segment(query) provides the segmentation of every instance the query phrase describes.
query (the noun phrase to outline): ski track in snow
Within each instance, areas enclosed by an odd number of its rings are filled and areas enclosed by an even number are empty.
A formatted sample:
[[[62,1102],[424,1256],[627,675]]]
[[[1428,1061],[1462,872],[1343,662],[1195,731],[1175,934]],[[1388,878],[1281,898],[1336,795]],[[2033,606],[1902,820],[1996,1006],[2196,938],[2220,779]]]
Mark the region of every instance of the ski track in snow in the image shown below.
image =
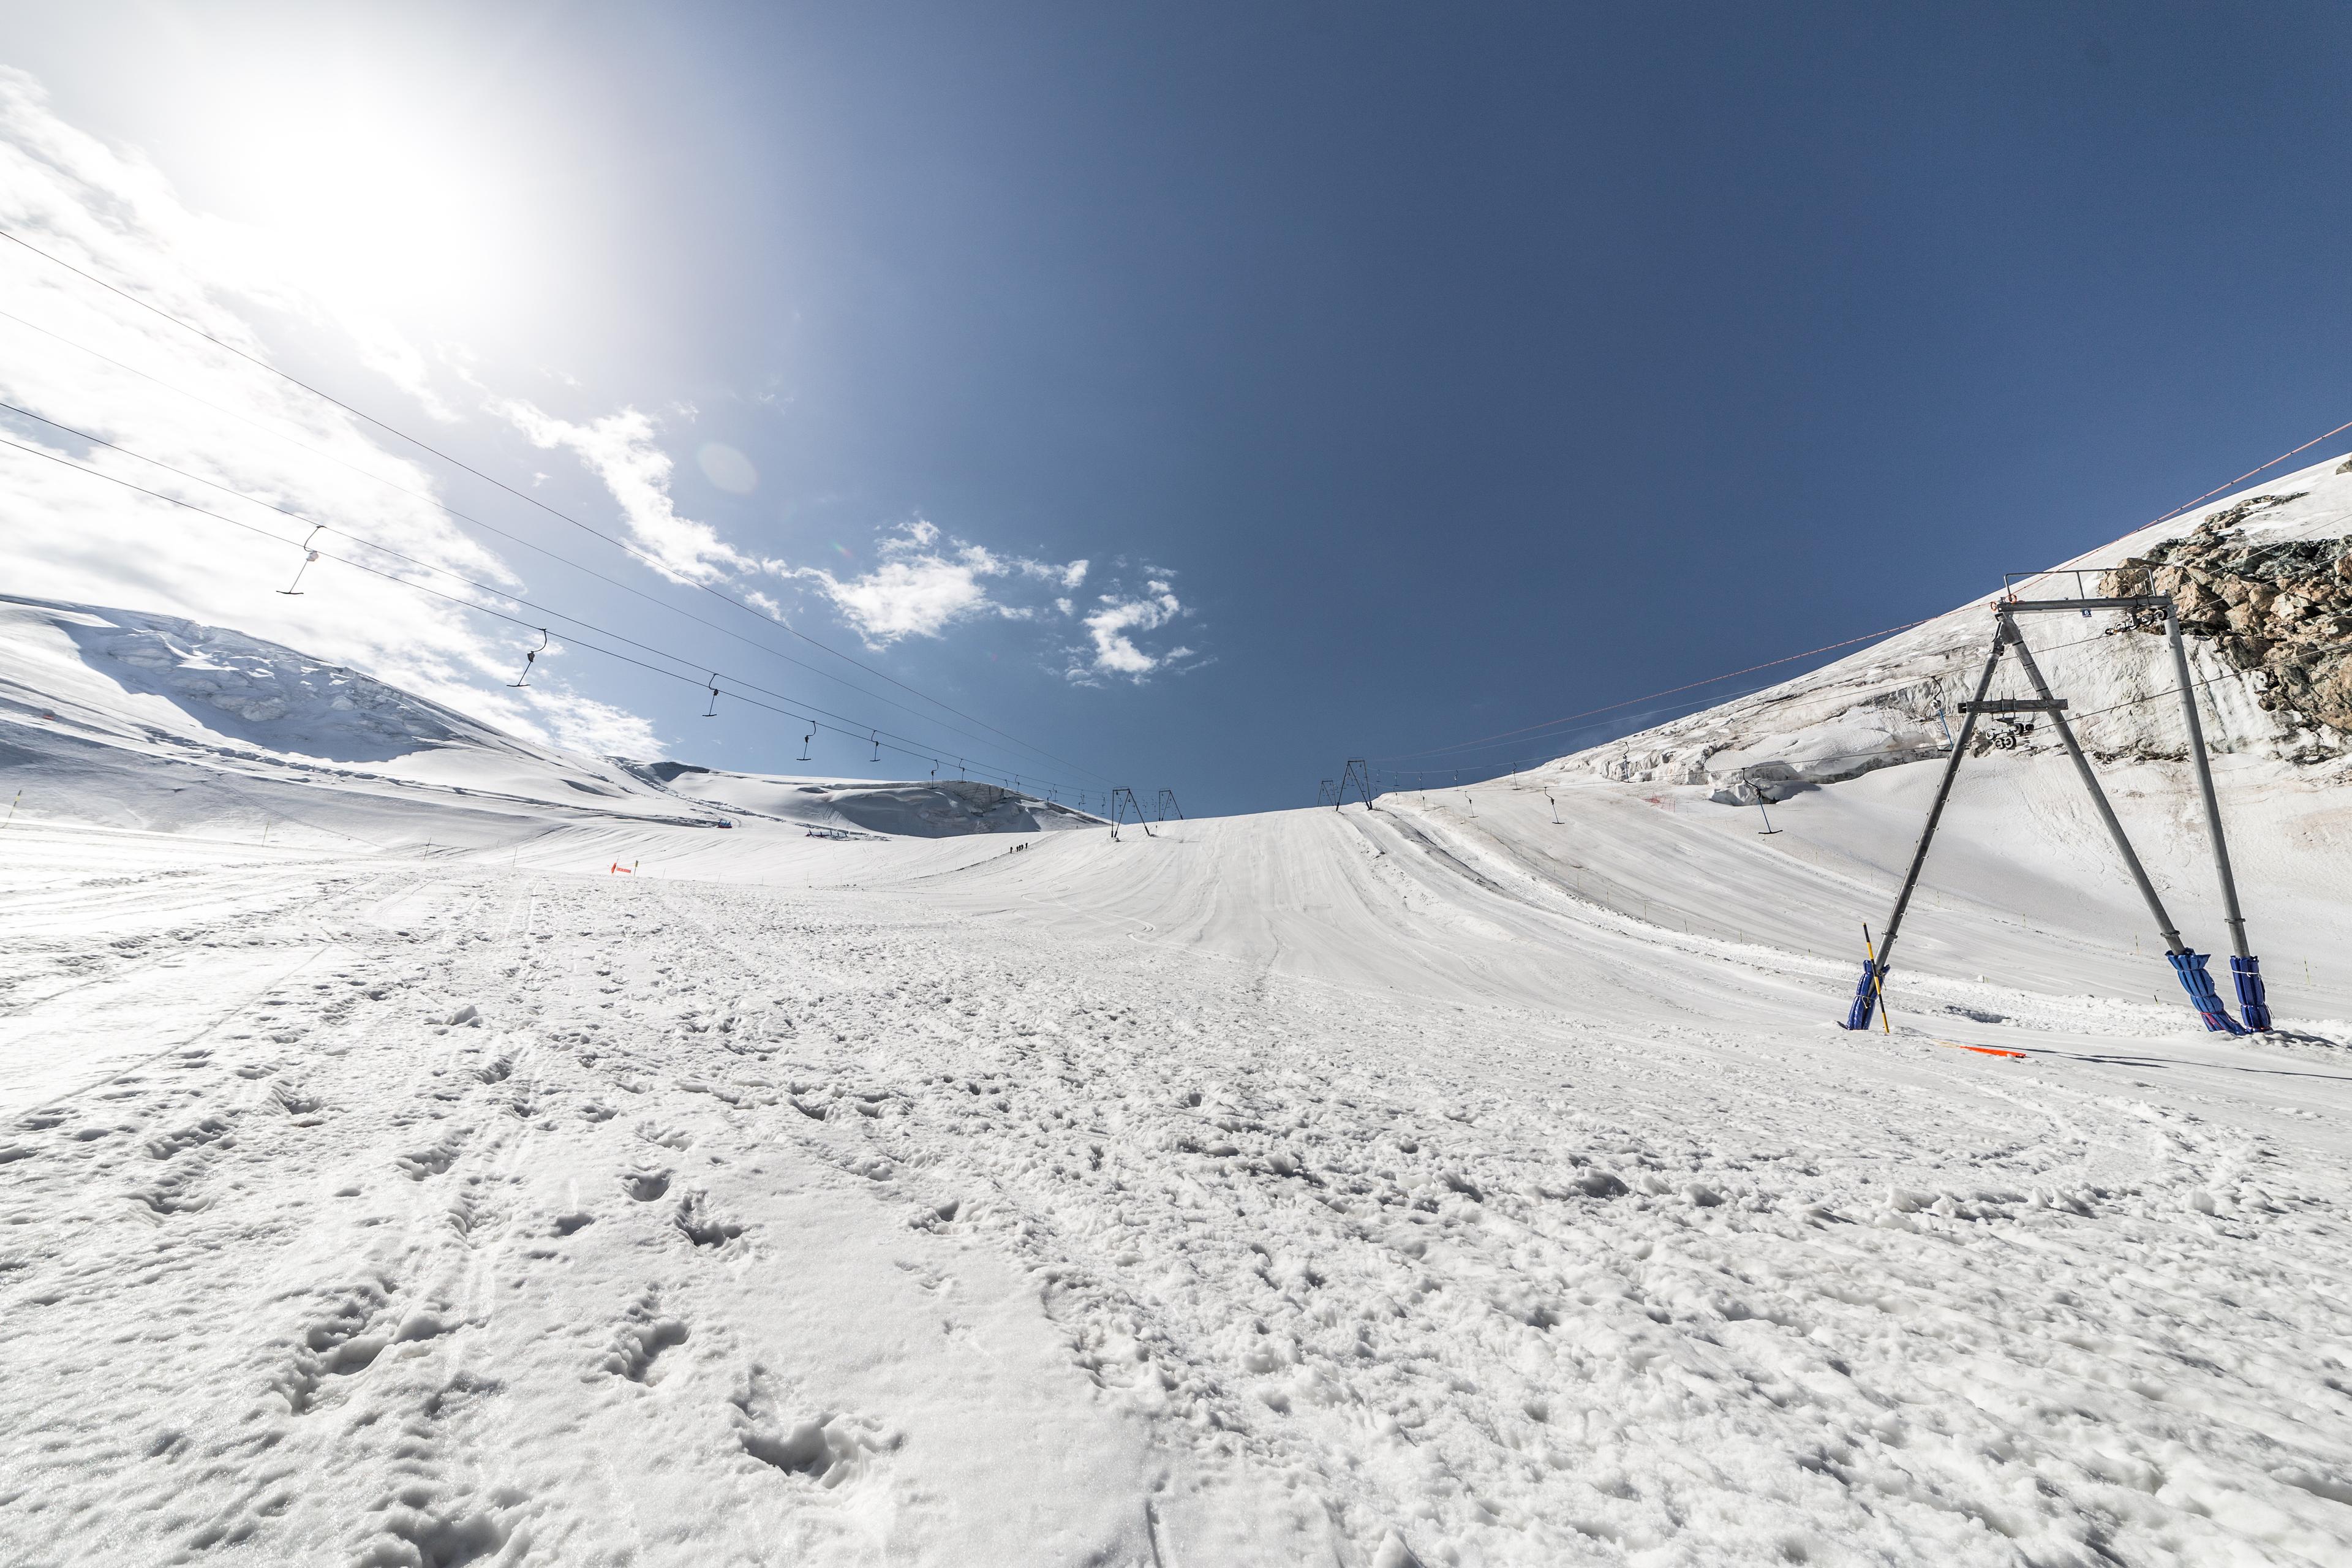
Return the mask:
[[[902,889],[744,886],[342,860],[260,863],[192,847],[149,874],[31,876],[5,901],[19,945],[0,981],[12,1036],[169,966],[218,978],[173,1039],[152,1033],[5,1083],[0,1533],[9,1561],[1405,1563],[2331,1563],[2351,1561],[2352,1392],[2340,1296],[2343,1080],[2327,1052],[2293,1087],[2330,1125],[2318,1140],[2219,1071],[2158,1090],[2096,1053],[2007,1064],[1920,1040],[1578,1020],[1569,1011],[1313,979],[1173,942],[1154,921],[1092,921],[1096,934],[944,909],[919,879]],[[42,828],[49,864],[103,859],[106,847]]]

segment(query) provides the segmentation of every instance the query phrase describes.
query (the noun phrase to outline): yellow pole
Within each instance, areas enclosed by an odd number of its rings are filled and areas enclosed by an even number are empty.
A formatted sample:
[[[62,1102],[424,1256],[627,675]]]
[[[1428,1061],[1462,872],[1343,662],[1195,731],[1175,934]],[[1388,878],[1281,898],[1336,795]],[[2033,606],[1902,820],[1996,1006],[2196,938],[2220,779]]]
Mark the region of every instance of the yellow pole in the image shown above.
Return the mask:
[[[1871,965],[1873,994],[1878,1005],[1883,1032],[1891,1035],[1891,1026],[1873,944],[1865,921],[1863,928],[1865,941],[1865,951]]]

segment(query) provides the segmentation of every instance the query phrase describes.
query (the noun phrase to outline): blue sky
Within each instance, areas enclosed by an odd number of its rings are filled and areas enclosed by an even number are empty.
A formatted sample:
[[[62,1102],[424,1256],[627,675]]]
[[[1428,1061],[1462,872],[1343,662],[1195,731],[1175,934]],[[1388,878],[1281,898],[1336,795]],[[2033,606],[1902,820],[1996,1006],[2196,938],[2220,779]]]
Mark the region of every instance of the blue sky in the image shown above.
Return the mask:
[[[1917,618],[2130,529],[2352,414],[2343,298],[2352,12],[2315,5],[81,5],[13,18],[0,61],[25,74],[9,133],[20,146],[70,131],[123,160],[102,174],[19,170],[12,216],[137,288],[176,286],[290,370],[667,564],[666,574],[378,432],[345,433],[507,540],[411,510],[374,526],[580,616],[989,768],[1079,788],[1171,786],[1195,813],[1306,804],[1347,755],[1394,756],[1531,723]],[[533,640],[508,625],[402,622],[382,597],[268,605],[201,562],[122,565],[153,520],[59,499],[54,533],[19,536],[16,580],[331,643],[381,611],[355,658],[499,704],[489,668]],[[801,728],[772,713],[702,722],[699,690],[575,650],[557,654],[541,731],[753,770],[800,771]],[[173,416],[73,374],[10,382],[135,447]],[[1018,750],[723,605],[705,587],[778,606],[804,632],[1076,767]],[[0,258],[8,310],[57,331],[100,331],[24,257]],[[168,374],[272,419],[293,406],[225,363],[184,362]],[[822,734],[807,770],[920,776],[921,766]],[[170,433],[173,448],[263,483],[226,427]],[[290,473],[268,483],[305,508],[391,506]],[[850,676],[847,691],[640,595]],[[585,575],[512,540],[554,549],[637,592]],[[1433,763],[1508,766],[1509,745]]]

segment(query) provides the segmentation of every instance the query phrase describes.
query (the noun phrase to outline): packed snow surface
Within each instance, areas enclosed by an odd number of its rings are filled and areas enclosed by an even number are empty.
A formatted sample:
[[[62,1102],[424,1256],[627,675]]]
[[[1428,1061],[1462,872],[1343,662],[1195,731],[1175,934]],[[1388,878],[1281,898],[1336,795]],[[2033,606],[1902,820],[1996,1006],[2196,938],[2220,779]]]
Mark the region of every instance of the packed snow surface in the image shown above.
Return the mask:
[[[1698,754],[1718,739],[1796,763],[1810,739],[1769,700],[1666,733],[1600,755],[1503,784],[1138,831],[888,833],[938,800],[852,816],[854,782],[768,780],[545,753],[267,645],[111,612],[17,605],[0,639],[0,742],[14,792],[0,918],[0,1562],[102,1563],[1239,1564],[2352,1563],[2352,1315],[2344,1303],[2352,1079],[2352,797],[2328,749],[2273,743],[2214,669],[2224,813],[2281,1032],[2234,1043],[2199,1031],[2066,762],[2034,742],[1968,761],[1889,994],[1891,1033],[1833,1028],[1936,782],[1934,763],[1782,774],[1771,822]],[[2221,927],[2188,771],[2155,720],[2102,771],[2178,919],[2204,945]],[[1789,694],[1840,717],[1905,674],[1856,665]],[[1950,616],[1954,649],[1990,628],[1980,605]]]

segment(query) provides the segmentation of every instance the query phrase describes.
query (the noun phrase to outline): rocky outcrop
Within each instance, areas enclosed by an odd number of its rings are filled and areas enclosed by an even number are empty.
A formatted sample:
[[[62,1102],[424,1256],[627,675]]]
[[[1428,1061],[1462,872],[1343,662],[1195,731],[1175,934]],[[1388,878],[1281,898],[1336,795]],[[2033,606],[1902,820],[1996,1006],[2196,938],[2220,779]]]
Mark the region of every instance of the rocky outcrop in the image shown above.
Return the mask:
[[[2259,497],[2219,511],[2186,535],[2158,544],[2103,575],[2101,592],[2116,595],[2151,592],[2171,595],[2184,634],[2208,641],[2252,681],[2263,710],[2290,712],[2309,724],[2352,736],[2352,538],[2305,538],[2257,542],[2248,539],[2242,525],[2252,514],[2300,498],[2285,495]],[[2134,617],[2137,630],[2162,634],[2162,617],[2144,613]]]

